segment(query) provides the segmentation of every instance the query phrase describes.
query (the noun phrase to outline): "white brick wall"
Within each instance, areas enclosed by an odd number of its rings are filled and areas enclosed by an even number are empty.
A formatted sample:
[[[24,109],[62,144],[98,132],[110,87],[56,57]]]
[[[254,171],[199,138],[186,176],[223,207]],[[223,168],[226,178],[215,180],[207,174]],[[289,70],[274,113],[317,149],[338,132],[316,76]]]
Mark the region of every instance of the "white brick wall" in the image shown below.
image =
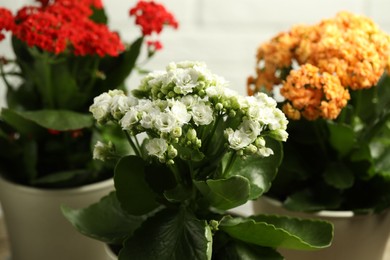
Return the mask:
[[[390,0],[278,0],[176,0],[161,0],[169,10],[173,11],[180,23],[180,28],[176,31],[169,29],[164,32],[161,38],[165,48],[159,53],[145,66],[149,69],[163,69],[169,61],[196,60],[205,61],[213,72],[222,76],[231,82],[231,87],[245,95],[245,84],[247,76],[253,73],[255,51],[259,43],[268,39],[280,31],[289,29],[293,24],[302,23],[315,23],[324,18],[335,16],[338,11],[347,10],[369,16],[386,31],[390,33],[390,17],[388,13],[390,6]],[[138,34],[128,16],[128,7],[133,6],[136,0],[103,0],[110,18],[110,27],[119,31],[126,40],[133,40]],[[2,0],[0,5],[15,9],[24,3],[34,1],[30,0]],[[133,75],[127,82],[130,87],[137,86],[140,76]],[[0,47],[0,55],[9,51],[7,44],[2,43]],[[4,86],[0,84],[0,106],[4,105],[3,97]]]

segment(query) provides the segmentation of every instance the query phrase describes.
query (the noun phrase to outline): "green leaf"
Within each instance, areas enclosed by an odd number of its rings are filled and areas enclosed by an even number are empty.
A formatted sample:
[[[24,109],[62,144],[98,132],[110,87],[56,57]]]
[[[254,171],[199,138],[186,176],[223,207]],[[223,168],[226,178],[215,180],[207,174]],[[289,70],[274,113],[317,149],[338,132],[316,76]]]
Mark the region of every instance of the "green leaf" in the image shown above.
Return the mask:
[[[281,162],[283,156],[283,152],[281,143],[272,139],[267,139],[267,147],[270,147],[274,152],[274,154],[268,157],[253,156],[249,156],[245,159],[236,159],[232,168],[229,172],[227,177],[230,176],[242,176],[249,180],[250,188],[249,200],[255,199],[261,196],[264,192],[268,191],[277,173],[278,168]]]
[[[355,179],[358,178],[367,180],[371,178],[376,174],[375,172],[375,168],[374,161],[372,157],[372,151],[370,151],[370,147],[368,143],[362,142],[360,142],[358,148],[353,150],[350,155],[350,164],[347,166],[349,167],[351,172],[353,172]]]
[[[334,209],[338,208],[341,204],[341,197],[339,193],[337,193],[333,190],[323,188],[324,190],[320,191],[321,187],[314,187],[311,189],[306,189],[293,193],[289,196],[287,198],[284,203],[284,207],[290,210],[294,211],[311,212],[323,210],[327,210]],[[326,198],[322,197],[320,199],[317,195],[319,194],[326,194]]]
[[[253,259],[270,260],[283,260],[284,258],[273,248],[257,246],[252,244],[240,242],[240,241],[235,240],[229,242],[223,247],[218,249],[218,252],[214,253],[213,251],[213,259],[218,260],[249,260]]]
[[[83,82],[79,82],[81,77],[84,75],[86,78],[91,79],[91,71],[84,71],[93,69],[90,64],[81,64],[85,66],[81,67],[82,68],[77,67],[76,73],[72,73],[69,67],[71,60],[65,60],[65,61],[54,63],[56,64],[42,64],[42,66],[50,66],[50,80],[48,83],[52,89],[53,101],[55,105],[55,108],[61,109],[72,110],[77,110],[84,109],[84,104],[88,101],[88,97],[84,96],[89,94],[86,87],[90,84],[88,81]],[[81,57],[76,57],[80,59],[74,59],[73,63],[81,62],[83,61]],[[82,90],[86,93],[81,93]],[[87,104],[88,106],[91,104]]]
[[[339,152],[341,157],[345,156],[346,155],[354,148],[356,141],[356,135],[353,129],[349,126],[342,124],[337,124],[332,122],[328,122],[327,127],[328,125],[329,133],[330,131],[329,141],[332,147],[338,152]]]
[[[377,140],[376,140],[370,144],[370,149],[372,153],[374,158],[373,157],[375,168],[375,172],[380,174],[384,177],[390,180],[390,138],[381,138]]]
[[[152,190],[156,193],[161,194],[165,192],[166,190],[170,190],[176,187],[177,183],[173,173],[165,164],[157,163],[153,162],[155,163],[147,164],[145,167],[145,179],[148,184]],[[148,154],[145,151],[144,154]]]
[[[324,172],[323,176],[326,183],[338,189],[346,189],[352,187],[355,179],[354,174],[344,163],[339,162],[335,162],[327,165],[327,167]]]
[[[35,123],[43,127],[60,131],[76,130],[84,128],[87,128],[92,126],[94,122],[92,116],[84,114],[71,111],[63,110],[41,110],[37,111],[15,111],[13,112],[25,119]]]
[[[92,5],[90,8],[91,8],[93,12],[91,16],[89,18],[94,21],[94,22],[99,23],[107,24],[108,18],[105,12],[105,9],[103,8],[96,8],[96,7]]]
[[[132,235],[134,231],[138,228],[145,219],[145,216],[132,216],[128,214],[123,210],[121,208],[116,196],[115,192],[111,192],[110,194],[102,198],[100,201],[82,209],[72,209],[64,204],[61,208],[62,212],[68,221],[81,233],[89,237],[111,244],[122,244],[126,238]]]
[[[42,128],[37,125],[29,120],[20,115],[19,112],[6,108],[2,108],[1,112],[1,116],[4,121],[11,126],[18,132],[23,135],[27,136],[36,135],[42,132]]]
[[[180,260],[184,259],[199,260],[211,259],[212,241],[211,230],[205,221],[199,220],[190,212],[184,208],[176,210],[165,209],[145,221],[141,227],[136,231],[132,237],[125,241],[124,248],[120,251],[119,260],[137,259],[148,260],[156,259],[163,260]]]
[[[122,207],[130,214],[139,216],[148,213],[154,209],[159,205],[156,201],[156,194],[151,189],[145,179],[145,164],[143,160],[136,156],[130,155],[120,159],[115,169],[115,174],[114,178],[117,195]]]
[[[330,246],[333,235],[333,226],[328,222],[317,220],[308,220],[286,217],[269,215],[261,215],[252,217],[249,219],[227,217],[223,218],[218,228],[234,238],[245,242],[267,247],[278,248],[280,247],[285,248],[301,250],[311,250],[324,248]]]
[[[175,187],[175,188],[168,190],[167,189],[164,193],[164,197],[169,201],[174,203],[177,202],[182,202],[186,200],[191,199],[192,194],[192,190],[185,186],[180,184]]]
[[[233,208],[243,204],[248,201],[250,190],[250,186],[249,181],[247,178],[240,176],[233,176],[226,179],[220,179],[216,180],[210,179],[206,181],[194,181],[194,183],[198,189],[209,203],[216,208],[221,210],[225,210]]]
[[[142,36],[136,40],[122,53],[117,57],[107,57],[102,61],[99,69],[105,74],[105,79],[98,81],[95,87],[96,95],[103,92],[116,88],[124,82],[126,78],[130,75],[135,65],[139,55],[143,42],[144,38]]]
[[[390,106],[390,78],[389,74],[385,72],[379,81],[376,86],[377,90],[377,96],[378,100],[377,105],[377,113],[379,114],[386,110],[388,111]]]
[[[351,98],[349,102],[353,107],[353,112],[352,116],[356,116],[362,121],[366,124],[370,125],[374,121],[377,116],[377,88],[372,86],[371,88],[352,91],[350,91]],[[351,119],[354,120],[354,118]]]

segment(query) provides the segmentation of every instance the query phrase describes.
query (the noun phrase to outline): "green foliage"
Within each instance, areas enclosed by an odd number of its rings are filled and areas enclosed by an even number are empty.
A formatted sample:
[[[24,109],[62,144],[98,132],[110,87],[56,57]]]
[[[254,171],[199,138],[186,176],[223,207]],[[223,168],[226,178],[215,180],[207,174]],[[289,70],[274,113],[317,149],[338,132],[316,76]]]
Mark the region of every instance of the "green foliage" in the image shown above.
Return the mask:
[[[121,209],[119,202],[114,191],[96,203],[84,209],[71,209],[65,205],[61,208],[64,215],[82,234],[86,235],[105,242],[111,244],[121,243],[139,227],[145,219],[145,217],[139,217],[130,215]],[[113,209],[109,211],[106,211],[107,208]]]
[[[211,253],[212,239],[210,227],[207,225],[206,221],[197,219],[190,211],[181,208],[173,210],[165,209],[148,219],[144,222],[140,229],[137,230],[132,237],[125,241],[124,246],[119,255],[119,259],[160,259],[164,260],[195,259],[211,259]]]
[[[143,215],[155,209],[158,205],[155,200],[155,196],[152,190],[147,183],[145,177],[145,164],[143,160],[136,156],[128,156],[120,159],[115,170],[115,187],[117,191],[117,195],[122,207],[130,214],[137,215]],[[142,197],[142,200],[138,199]]]
[[[121,246],[119,259],[249,259],[260,257],[273,260],[284,258],[274,248],[280,247],[301,250],[315,250],[329,246],[333,233],[332,225],[323,221],[316,221],[274,216],[231,217],[227,210],[250,201],[251,187],[256,187],[253,198],[257,198],[270,187],[272,179],[281,160],[280,143],[274,142],[275,155],[267,158],[254,158],[250,157],[245,160],[235,160],[236,164],[226,176],[215,179],[199,180],[192,179],[190,183],[181,183],[170,170],[156,161],[145,161],[140,157],[132,155],[126,156],[119,160],[115,169],[115,183],[116,191],[88,208],[76,210],[66,207],[62,209],[65,216],[81,233],[104,242]],[[252,166],[241,168],[244,164]]]
[[[244,204],[248,200],[249,196],[250,185],[248,179],[244,177],[240,176],[233,176],[226,179],[212,180],[194,182],[198,189],[209,203],[214,207],[218,209],[225,210]]]
[[[260,215],[246,219],[225,217],[221,222],[218,228],[227,233],[234,238],[248,243],[275,248],[280,247],[292,249],[307,250],[322,248],[329,246],[332,240],[333,232],[333,227],[324,221],[308,220],[298,219],[286,217],[267,215]],[[257,234],[263,234],[260,236]]]

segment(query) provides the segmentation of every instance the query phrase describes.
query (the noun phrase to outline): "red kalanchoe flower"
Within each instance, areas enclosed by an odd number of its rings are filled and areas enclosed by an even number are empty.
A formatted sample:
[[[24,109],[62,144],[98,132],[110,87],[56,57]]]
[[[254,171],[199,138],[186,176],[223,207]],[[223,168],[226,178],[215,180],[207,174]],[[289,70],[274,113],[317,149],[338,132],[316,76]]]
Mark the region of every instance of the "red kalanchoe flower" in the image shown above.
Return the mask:
[[[69,28],[64,24],[62,22],[60,18],[52,14],[45,12],[41,12],[28,16],[22,23],[18,25],[14,32],[16,37],[17,37],[23,41],[29,46],[36,46],[42,49],[53,53],[58,54],[62,52],[66,49],[67,39],[68,34],[69,36]]]
[[[71,133],[72,138],[73,138],[75,139],[80,137],[83,136],[83,132],[82,129],[77,129],[79,130],[72,130]]]
[[[120,39],[119,35],[110,31],[105,24],[97,24],[87,19],[79,22],[73,24],[73,29],[69,38],[70,42],[71,42],[74,54],[80,56],[91,55],[96,54],[102,57],[106,55],[112,56],[116,56],[125,49],[123,44]]]
[[[12,30],[14,27],[14,18],[10,10],[4,8],[0,8],[0,41],[4,39],[5,37],[5,36],[2,32],[3,30],[8,31]]]
[[[102,24],[97,24],[88,18],[92,11],[87,7],[85,3],[75,3],[63,0],[59,1],[43,9],[26,9],[29,13],[23,12],[17,27],[14,31],[15,35],[29,46],[36,46],[43,50],[56,54],[59,54],[68,50],[72,51],[76,56],[95,55],[102,57],[106,55],[113,56],[117,56],[120,52],[124,50],[124,46],[119,37],[116,33],[110,31],[106,25]]]
[[[54,4],[47,6],[44,10],[44,12],[48,12],[57,16],[66,21],[76,21],[78,20],[87,18],[92,15],[92,11],[89,5],[83,2],[64,0],[59,0],[54,3]]]
[[[147,41],[147,45],[149,49],[150,48],[153,51],[157,51],[162,49],[163,46],[162,45],[160,41],[156,40],[157,41]]]
[[[178,27],[178,23],[175,18],[171,13],[166,10],[164,6],[153,1],[144,1],[140,0],[134,8],[130,9],[130,16],[135,16],[137,25],[141,26],[143,35],[150,35],[154,32],[158,34],[162,31],[164,25],[171,26],[176,29]]]
[[[101,0],[84,0],[84,2],[91,6],[95,7],[97,9],[101,9],[103,8],[103,4]]]
[[[48,133],[52,135],[58,135],[62,132],[57,130],[52,129],[48,129]]]
[[[104,8],[102,3],[101,0],[82,0],[74,1],[76,0],[71,1],[67,0],[53,0],[55,1],[47,0],[36,0],[36,2],[39,2],[43,8],[44,8],[50,5],[50,3],[52,4],[54,3],[63,2],[71,4],[74,3],[79,3],[83,4],[87,6],[92,6],[98,9]]]
[[[39,13],[42,9],[38,7],[34,6],[26,6],[18,10],[18,11],[15,17],[15,20],[17,24],[18,24],[24,21],[30,16],[34,14]]]

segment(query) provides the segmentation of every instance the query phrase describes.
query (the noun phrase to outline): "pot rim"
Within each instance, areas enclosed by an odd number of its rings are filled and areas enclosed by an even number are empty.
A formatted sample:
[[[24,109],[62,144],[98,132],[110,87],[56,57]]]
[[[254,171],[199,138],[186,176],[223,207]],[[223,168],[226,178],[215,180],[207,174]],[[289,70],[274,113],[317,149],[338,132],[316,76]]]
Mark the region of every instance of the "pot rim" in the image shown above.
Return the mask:
[[[114,184],[113,178],[111,178],[93,183],[87,184],[80,186],[68,188],[43,188],[24,185],[13,182],[5,178],[0,174],[0,185],[17,190],[24,193],[35,194],[41,194],[43,193],[48,194],[51,196],[62,196],[66,194],[67,196],[73,194],[86,193],[90,193],[95,191]]]

